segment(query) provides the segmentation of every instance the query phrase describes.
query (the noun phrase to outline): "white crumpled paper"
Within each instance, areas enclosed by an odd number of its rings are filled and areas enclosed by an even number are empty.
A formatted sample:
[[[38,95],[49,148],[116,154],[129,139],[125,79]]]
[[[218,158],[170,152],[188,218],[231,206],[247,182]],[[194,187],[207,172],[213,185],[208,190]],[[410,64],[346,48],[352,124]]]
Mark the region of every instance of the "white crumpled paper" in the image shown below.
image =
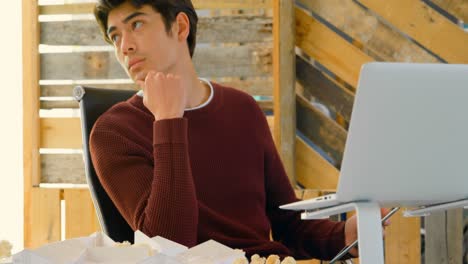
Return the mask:
[[[110,238],[102,232],[97,232],[87,237],[82,237],[49,244],[33,250],[26,249],[18,253],[13,256],[13,263],[30,264],[30,263],[39,264],[127,264],[133,263],[140,264],[148,264],[152,263],[163,264],[224,264],[231,263],[236,259],[245,256],[244,252],[239,250],[234,250],[215,241],[211,240],[196,246],[190,249],[177,243],[158,236],[150,238],[140,231],[135,231],[135,244],[131,246],[122,244],[118,245]]]

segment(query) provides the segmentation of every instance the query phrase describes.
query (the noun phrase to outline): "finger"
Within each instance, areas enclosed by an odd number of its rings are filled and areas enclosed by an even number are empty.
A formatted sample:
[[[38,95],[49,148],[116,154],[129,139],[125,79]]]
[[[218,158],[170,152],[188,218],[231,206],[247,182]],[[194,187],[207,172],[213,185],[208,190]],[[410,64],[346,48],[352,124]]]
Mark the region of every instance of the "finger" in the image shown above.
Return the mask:
[[[155,74],[155,72],[153,71],[149,71],[146,76],[145,79],[145,83],[148,84],[148,81],[152,79]]]
[[[145,81],[141,80],[136,80],[136,84],[141,88],[139,89],[143,89],[144,91],[145,85]]]
[[[155,76],[157,79],[164,79],[165,77],[163,73],[161,72],[157,72]]]

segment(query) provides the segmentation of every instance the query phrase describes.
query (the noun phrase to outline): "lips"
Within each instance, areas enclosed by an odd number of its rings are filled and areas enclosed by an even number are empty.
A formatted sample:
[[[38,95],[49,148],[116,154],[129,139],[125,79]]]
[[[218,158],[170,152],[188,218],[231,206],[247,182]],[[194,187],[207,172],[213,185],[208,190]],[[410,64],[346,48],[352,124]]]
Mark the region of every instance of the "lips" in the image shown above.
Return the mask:
[[[134,68],[141,64],[145,59],[143,58],[132,58],[134,59],[130,59],[128,65],[128,70],[131,71],[133,67]]]

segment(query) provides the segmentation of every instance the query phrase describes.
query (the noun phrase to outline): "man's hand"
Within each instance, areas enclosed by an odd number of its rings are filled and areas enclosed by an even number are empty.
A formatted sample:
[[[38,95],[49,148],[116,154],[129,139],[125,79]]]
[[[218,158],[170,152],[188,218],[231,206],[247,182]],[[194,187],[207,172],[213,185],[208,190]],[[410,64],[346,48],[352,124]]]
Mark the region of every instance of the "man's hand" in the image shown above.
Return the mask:
[[[182,117],[183,115],[187,100],[187,93],[186,88],[182,84],[181,77],[170,74],[166,75],[160,72],[149,71],[144,82],[140,80],[136,82],[144,90],[143,104],[150,110],[154,116],[156,121],[165,119],[178,118]]]
[[[348,245],[352,244],[354,241],[358,239],[357,232],[357,219],[356,215],[354,215],[346,221],[345,226],[345,244]],[[359,248],[355,247],[349,251],[349,255],[350,254],[354,257],[358,257],[358,249]],[[383,217],[390,212],[390,209],[386,209],[384,208],[382,209],[381,210],[381,217]],[[384,228],[390,224],[390,220],[387,220],[383,225]]]

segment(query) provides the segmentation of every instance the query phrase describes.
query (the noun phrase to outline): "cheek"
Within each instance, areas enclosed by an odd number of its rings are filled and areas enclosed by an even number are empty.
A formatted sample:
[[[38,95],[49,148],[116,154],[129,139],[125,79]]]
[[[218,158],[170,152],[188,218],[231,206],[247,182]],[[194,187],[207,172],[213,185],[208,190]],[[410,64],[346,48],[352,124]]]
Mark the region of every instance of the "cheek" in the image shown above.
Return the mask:
[[[124,66],[124,62],[123,57],[120,53],[115,47],[114,49],[114,53],[115,57],[119,63],[120,65]]]

